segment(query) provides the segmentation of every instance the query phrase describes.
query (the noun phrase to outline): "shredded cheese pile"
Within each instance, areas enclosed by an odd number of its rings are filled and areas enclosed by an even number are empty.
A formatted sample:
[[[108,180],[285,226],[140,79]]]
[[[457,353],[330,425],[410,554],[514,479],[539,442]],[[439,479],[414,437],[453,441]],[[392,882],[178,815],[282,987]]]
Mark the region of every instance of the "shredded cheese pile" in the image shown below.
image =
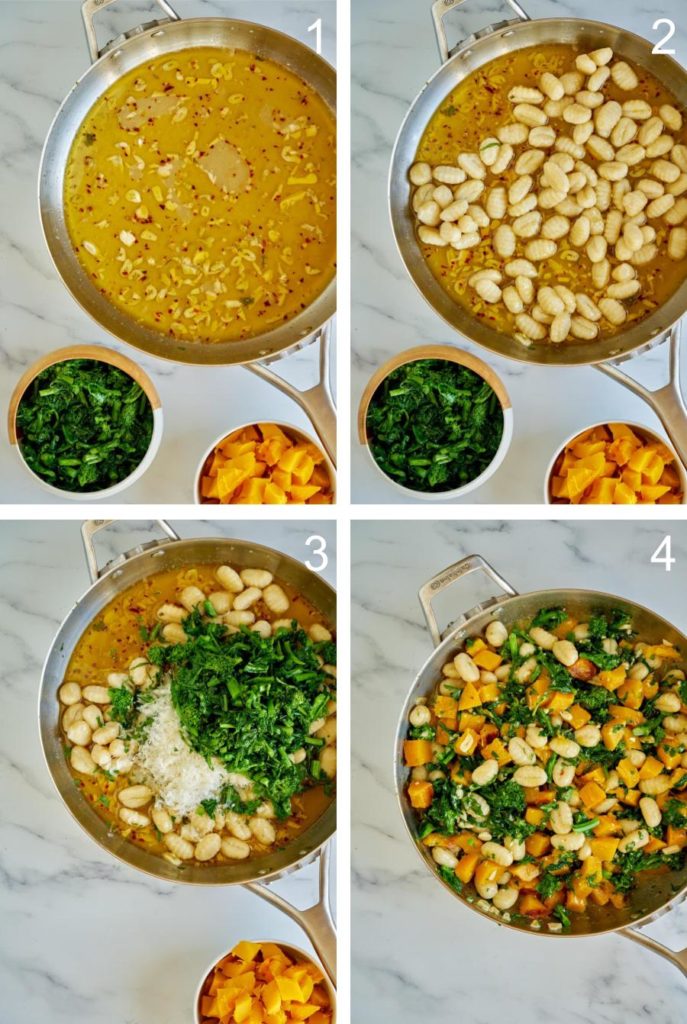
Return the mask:
[[[173,706],[169,683],[155,690],[153,698],[141,707],[141,715],[152,720],[145,737],[134,756],[134,760],[150,779],[161,800],[171,812],[183,817],[195,810],[203,800],[217,798],[222,787],[231,781],[231,774],[221,767],[210,767],[203,757],[189,748],[181,735],[178,716]]]

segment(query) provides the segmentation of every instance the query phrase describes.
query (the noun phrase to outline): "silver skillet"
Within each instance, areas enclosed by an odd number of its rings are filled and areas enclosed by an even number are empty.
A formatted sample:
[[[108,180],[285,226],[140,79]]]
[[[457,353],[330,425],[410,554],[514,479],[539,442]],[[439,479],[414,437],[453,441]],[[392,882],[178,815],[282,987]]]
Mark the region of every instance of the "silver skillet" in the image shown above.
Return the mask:
[[[84,523],[82,533],[92,585],[73,607],[58,630],[44,663],[39,696],[39,724],[42,747],[47,767],[63,803],[84,831],[110,855],[163,881],[207,885],[245,885],[294,920],[307,933],[330,979],[336,984],[336,938],[329,903],[328,874],[328,842],[337,827],[335,801],[303,833],[275,852],[228,865],[179,867],[131,843],[109,829],[75,785],[63,751],[59,723],[60,708],[57,694],[75,647],[93,619],[120,594],[141,579],[166,570],[205,563],[223,563],[264,568],[294,587],[332,626],[336,621],[336,594],[330,585],[295,559],[251,541],[214,538],[181,539],[166,521],[157,521],[166,538],[143,543],[99,569],[92,536],[111,521],[97,520]],[[319,858],[319,895],[316,904],[304,910],[298,909],[269,887],[273,882]]]
[[[119,310],[97,289],[77,259],[66,226],[63,197],[65,168],[75,135],[89,110],[99,97],[129,70],[158,56],[191,47],[217,47],[247,50],[271,59],[295,73],[316,91],[335,117],[336,77],[334,69],[317,53],[294,38],[260,24],[228,18],[180,18],[167,0],[155,0],[166,17],[140,25],[99,48],[93,18],[96,13],[117,0],[83,0],[81,9],[92,64],[77,81],[58,110],[45,141],[39,173],[39,210],[44,236],[56,269],[75,300],[99,325],[119,339],[153,356],[191,364],[242,364],[295,400],[309,417],[328,455],[336,463],[336,416],[329,383],[329,324],[336,310],[336,279],[304,310],[287,323],[248,339],[213,344],[189,343],[173,339],[146,326]],[[316,341],[320,344],[319,383],[303,392],[276,374],[266,365]]]
[[[652,43],[624,29],[604,23],[571,18],[531,19],[516,0],[505,0],[517,17],[490,25],[449,49],[444,23],[446,14],[463,4],[466,0],[433,0],[432,9],[433,22],[439,48],[441,65],[413,102],[399,130],[391,160],[389,179],[389,205],[393,232],[402,259],[413,282],[428,303],[456,331],[494,353],[526,363],[554,366],[592,365],[642,398],[658,415],[682,462],[687,465],[687,409],[680,386],[679,342],[679,319],[687,309],[687,279],[664,304],[636,325],[600,341],[570,345],[534,345],[528,348],[511,336],[497,332],[469,314],[445,292],[432,273],[418,246],[411,211],[408,173],[427,125],[444,98],[466,77],[485,64],[502,55],[528,47],[566,43],[588,50],[609,46],[620,56],[648,68],[672,92],[681,108],[687,108],[687,72],[670,56],[652,56]],[[651,391],[621,369],[619,364],[670,338],[669,383],[656,390]]]

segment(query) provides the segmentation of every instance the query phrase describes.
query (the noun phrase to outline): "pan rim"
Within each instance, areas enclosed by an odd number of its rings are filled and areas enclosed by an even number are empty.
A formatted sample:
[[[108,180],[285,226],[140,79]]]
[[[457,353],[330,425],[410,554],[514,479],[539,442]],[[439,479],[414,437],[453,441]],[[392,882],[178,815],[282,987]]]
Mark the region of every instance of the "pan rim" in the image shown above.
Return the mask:
[[[558,594],[563,590],[571,596],[571,602],[578,598],[606,598],[650,615],[658,624],[666,626],[681,637],[687,647],[687,635],[659,614],[637,602],[609,592],[582,588],[543,588],[499,597],[493,605],[481,609],[455,626],[450,624],[449,631],[422,664],[408,690],[400,710],[394,737],[393,766],[392,772],[397,808],[402,819],[408,838],[427,871],[449,894],[460,903],[498,926],[506,927],[517,933],[559,939],[588,939],[611,934],[622,934],[624,930],[639,928],[656,920],[683,902],[687,899],[687,875],[683,885],[672,897],[654,909],[626,923],[584,933],[551,932],[544,928],[523,927],[502,919],[494,913],[480,908],[477,904],[477,895],[472,902],[452,888],[433,868],[425,855],[406,815],[403,802],[403,788],[398,753],[407,725],[407,712],[410,699],[418,682],[432,660],[453,642],[458,632],[468,627],[473,620],[486,613],[501,610],[514,601],[524,598],[546,599],[546,595]]]
[[[136,319],[109,302],[107,324],[96,314],[96,292],[92,290],[90,281],[86,275],[79,289],[67,281],[61,265],[70,255],[57,240],[53,241],[50,230],[54,218],[49,215],[53,205],[45,201],[48,177],[46,164],[61,130],[61,122],[68,105],[87,81],[98,75],[103,64],[128,48],[136,46],[162,32],[173,37],[191,28],[230,26],[249,31],[258,30],[293,51],[301,54],[320,67],[326,77],[331,79],[331,101],[311,85],[328,110],[337,126],[337,76],[335,67],[323,56],[294,36],[265,24],[238,18],[197,17],[150,23],[113,40],[81,74],[63,97],[50,123],[42,146],[37,178],[38,217],[44,242],[56,273],[64,288],[93,323],[118,341],[146,355],[179,365],[250,366],[255,363],[268,364],[302,349],[316,340],[318,334],[337,312],[337,275],[336,256],[331,278],[306,308],[284,323],[247,338],[218,342],[196,342],[180,341],[148,328],[144,328],[151,341],[130,339],[139,328]],[[249,355],[232,354],[233,349],[251,348]],[[288,336],[272,345],[270,338],[283,333]],[[205,44],[190,43],[176,50],[191,49]],[[304,78],[298,70],[289,68],[298,78]],[[101,95],[114,83],[110,82],[97,95]],[[71,132],[69,140],[70,148],[75,135]],[[117,331],[117,321],[125,325]],[[79,272],[84,270],[76,258]],[[162,49],[159,55],[173,50]]]
[[[491,32],[470,37],[462,42],[459,49],[443,64],[439,65],[413,98],[399,126],[392,148],[387,179],[387,208],[396,250],[408,277],[429,308],[459,337],[501,358],[520,364],[558,368],[590,366],[618,363],[642,354],[666,340],[672,328],[687,312],[687,276],[664,303],[626,332],[631,335],[635,332],[645,335],[617,352],[604,355],[587,355],[582,351],[596,343],[579,343],[556,347],[557,358],[552,362],[542,356],[552,349],[547,345],[519,346],[523,351],[511,350],[510,343],[516,341],[511,336],[493,331],[465,312],[463,318],[465,322],[458,325],[452,315],[453,308],[462,313],[462,308],[450,298],[428,269],[428,284],[432,292],[431,299],[424,289],[416,267],[426,267],[426,263],[416,243],[412,260],[407,254],[407,246],[403,231],[403,220],[407,210],[395,201],[394,185],[407,174],[407,167],[399,168],[401,143],[413,120],[422,97],[453,64],[497,39],[530,30],[535,26],[558,28],[562,25],[574,26],[582,30],[618,33],[644,47],[651,45],[647,39],[635,32],[607,22],[572,17],[515,19],[502,24]],[[687,89],[687,70],[672,57],[666,55],[667,60],[684,78]],[[646,325],[661,312],[665,315],[662,324],[647,334]],[[682,290],[684,294],[683,308],[664,313],[669,306],[678,305],[677,298]],[[461,81],[496,58],[492,57],[483,61],[462,77]],[[603,340],[610,342],[622,338],[624,331]],[[499,343],[504,337],[507,343]]]
[[[47,692],[47,670],[56,650],[63,641],[63,632],[77,610],[86,598],[125,566],[150,558],[155,552],[201,541],[209,547],[214,544],[238,544],[260,554],[266,553],[304,569],[304,565],[295,558],[269,546],[238,538],[209,536],[205,537],[184,537],[177,540],[158,540],[137,547],[108,563],[100,576],[76,600],[61,622],[51,642],[43,662],[37,702],[38,730],[44,765],[62,805],[90,840],[100,849],[127,867],[167,884],[193,886],[247,886],[266,883],[288,875],[312,862],[336,833],[336,794],[318,818],[311,822],[307,829],[283,848],[298,846],[299,839],[308,849],[274,870],[254,873],[250,878],[239,879],[184,877],[184,870],[174,879],[154,870],[153,864],[158,861],[165,863],[162,857],[142,850],[119,836],[118,849],[112,849],[89,829],[86,822],[81,820],[63,792],[50,762],[44,735],[51,727],[43,721],[42,705]],[[311,573],[320,585],[330,592],[336,603],[336,590],[326,579]],[[145,855],[143,864],[135,863],[126,853],[130,848]],[[233,864],[200,868],[203,873],[232,870]],[[310,831],[323,832],[323,836],[309,845],[307,838]],[[57,690],[49,698],[57,699]]]

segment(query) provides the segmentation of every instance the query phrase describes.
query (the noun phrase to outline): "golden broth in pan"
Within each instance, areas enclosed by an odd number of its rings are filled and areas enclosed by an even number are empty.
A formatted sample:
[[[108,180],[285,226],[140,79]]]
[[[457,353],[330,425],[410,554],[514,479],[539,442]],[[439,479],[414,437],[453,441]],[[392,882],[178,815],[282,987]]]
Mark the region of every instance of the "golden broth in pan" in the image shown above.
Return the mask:
[[[218,565],[208,564],[190,568],[168,570],[142,580],[124,592],[108,605],[89,626],[79,641],[70,659],[65,678],[84,687],[91,685],[103,686],[109,672],[126,670],[132,659],[145,654],[146,646],[141,633],[156,623],[156,612],[162,604],[178,602],[182,589],[194,585],[208,594],[222,589],[215,576]],[[153,825],[141,828],[124,826],[117,816],[121,808],[116,795],[133,782],[125,771],[113,778],[107,770],[88,775],[73,770],[75,782],[101,818],[115,831],[119,832],[136,845],[162,856],[170,856],[163,837]],[[286,820],[271,819],[276,831],[276,847],[285,845],[320,817],[333,798],[329,789],[317,784],[292,797],[293,814]],[[276,580],[290,600],[288,617],[296,620],[306,631],[315,624],[323,623],[323,617],[288,584]],[[259,618],[274,618],[261,601],[253,609]],[[254,841],[251,857],[267,852],[268,847]],[[211,863],[233,863],[220,852]]]
[[[80,263],[103,295],[119,309],[146,326],[179,341],[209,343],[250,338],[285,323],[307,308],[332,280],[335,270],[335,215],[336,127],[331,111],[313,89],[292,72],[274,62],[249,53],[208,47],[190,49],[159,57],[130,71],[103,93],[83,121],[70,152],[65,177],[64,200],[68,231]]]
[[[517,86],[538,89],[545,71],[558,77],[575,70],[575,58],[580,51],[569,45],[557,44],[525,49],[496,58],[466,78],[448,94],[427,125],[415,158],[416,162],[455,166],[459,153],[480,153],[481,146],[507,124],[514,124],[513,103],[508,94]],[[489,303],[477,294],[467,278],[484,267],[502,271],[508,260],[524,256],[530,237],[519,239],[515,253],[506,259],[498,257],[492,239],[501,220],[495,219],[481,231],[480,243],[462,250],[419,242],[423,254],[437,280],[451,298],[492,329],[509,335],[517,331],[514,316],[501,301]],[[668,258],[667,243],[671,228],[661,215],[654,219],[650,214],[644,221],[656,230],[657,257],[635,269],[642,291],[623,303],[628,315],[623,324],[611,324],[604,318],[599,321],[600,336],[609,336],[641,320],[667,300],[685,279],[687,262]],[[583,246],[573,246],[569,237],[561,238],[554,256],[536,262],[535,294],[542,286],[564,285],[574,293],[584,293],[596,302],[606,294],[606,287],[597,287],[592,278],[592,265]],[[609,77],[602,89],[604,103],[610,100],[623,104],[636,99],[645,100],[656,115],[663,104],[677,106],[675,99],[655,77],[640,66],[632,65],[639,81],[635,89],[623,90]],[[528,140],[514,146],[515,155],[504,172],[496,176],[487,169],[486,190],[475,202],[483,206],[491,188],[502,185],[508,191],[519,176],[515,169],[518,156],[533,146]],[[647,158],[629,168],[628,180],[634,190],[639,180],[650,176],[653,159]],[[558,136],[572,136],[573,126],[559,116],[546,119]],[[684,123],[678,130],[661,129],[672,134],[677,145],[687,142],[687,129]],[[596,170],[601,162],[585,147],[584,161]],[[609,243],[608,257],[613,271],[621,261],[613,255],[613,245]],[[532,191],[536,193],[543,187],[538,168]],[[542,208],[544,220],[559,212],[555,209]],[[545,150],[547,161],[557,150],[553,147]],[[499,282],[503,288],[514,282],[506,277]],[[609,66],[623,58],[617,53]],[[580,89],[588,89],[586,80]]]

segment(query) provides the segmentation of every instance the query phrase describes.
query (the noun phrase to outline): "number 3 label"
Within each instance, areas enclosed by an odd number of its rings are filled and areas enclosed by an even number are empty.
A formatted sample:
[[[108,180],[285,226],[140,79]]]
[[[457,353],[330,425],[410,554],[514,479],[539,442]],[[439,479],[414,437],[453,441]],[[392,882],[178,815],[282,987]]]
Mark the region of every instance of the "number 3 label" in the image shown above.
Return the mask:
[[[675,49],[662,49],[663,45],[669,41],[675,33],[676,29],[675,24],[671,19],[665,18],[659,18],[652,24],[652,31],[658,31],[664,26],[668,29],[663,38],[656,43],[652,51],[653,55],[675,55]]]
[[[305,561],[306,567],[310,570],[318,573],[324,571],[328,565],[328,556],[326,553],[326,540],[320,535],[312,535],[306,541],[306,546],[310,547],[316,545],[313,549],[313,555],[318,556],[320,560],[319,564],[315,565],[311,563],[309,559]]]
[[[650,563],[664,565],[665,571],[670,572],[673,564],[676,564],[676,558],[671,555],[671,535],[666,535],[663,539],[658,547],[651,557]]]

